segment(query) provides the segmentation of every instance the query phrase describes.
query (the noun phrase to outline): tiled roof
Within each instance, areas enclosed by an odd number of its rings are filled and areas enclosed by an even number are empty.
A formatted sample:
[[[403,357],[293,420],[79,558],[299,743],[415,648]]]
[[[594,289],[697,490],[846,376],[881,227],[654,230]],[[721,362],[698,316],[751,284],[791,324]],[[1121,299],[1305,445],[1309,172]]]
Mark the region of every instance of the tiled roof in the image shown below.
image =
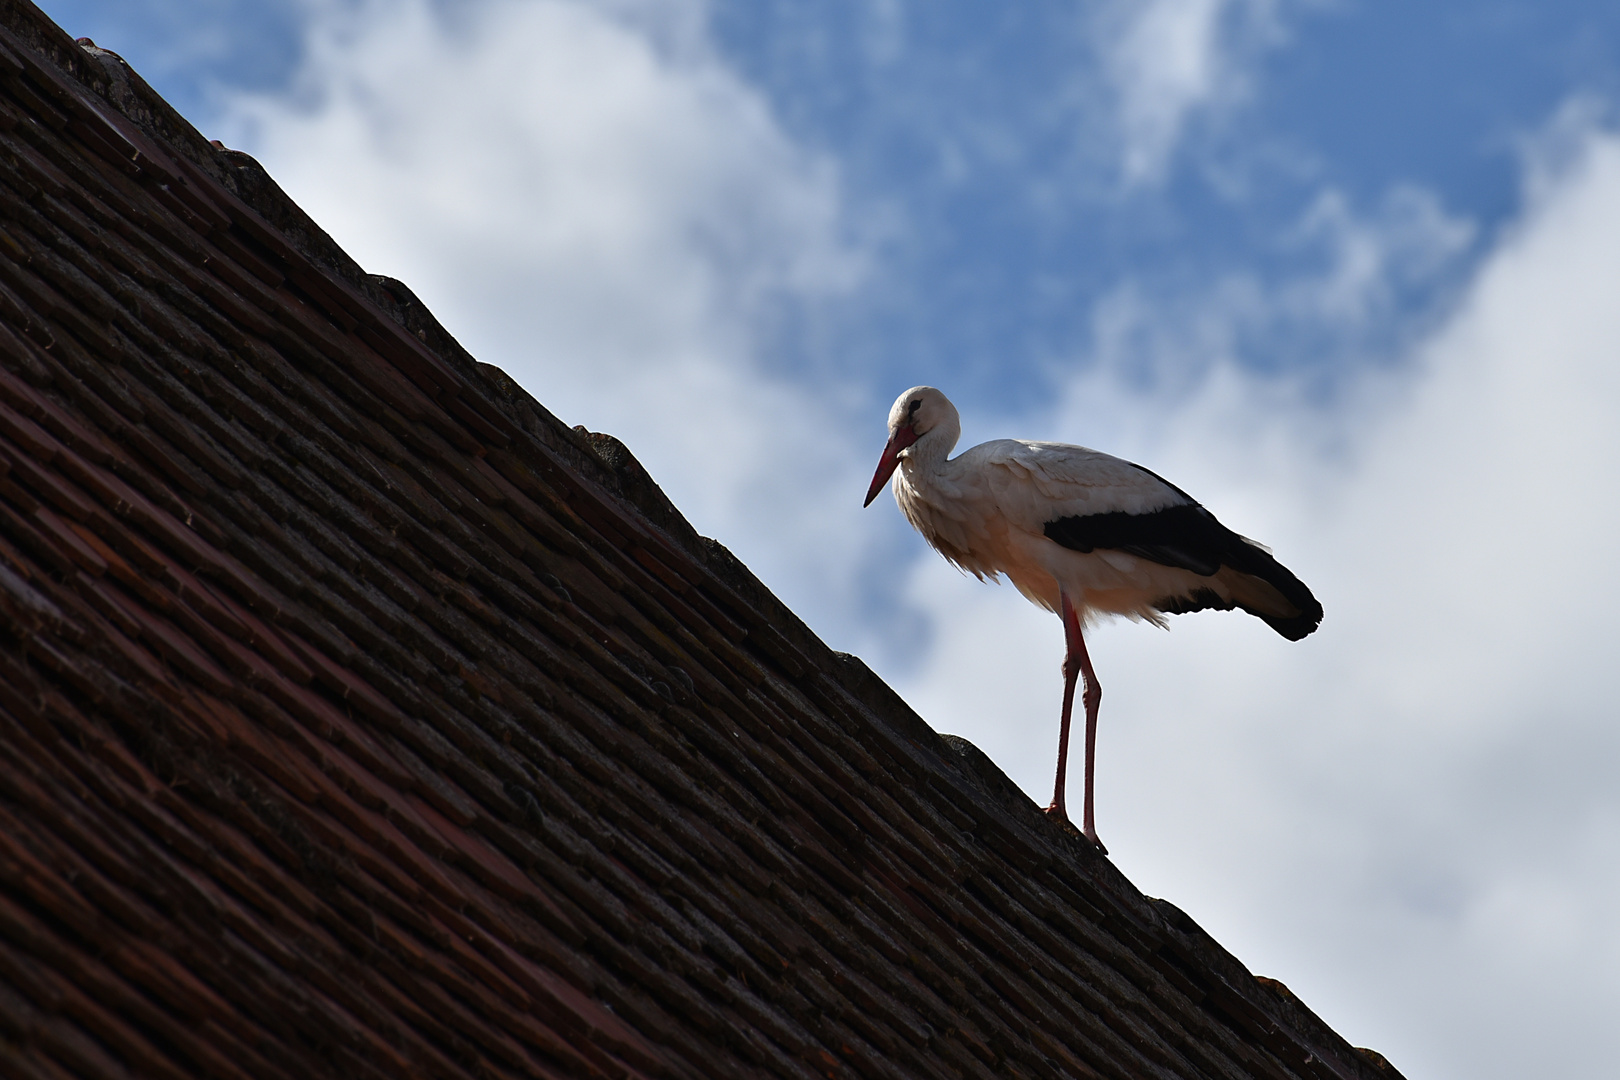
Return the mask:
[[[498,371],[471,360],[400,283],[363,273],[246,156],[209,146],[112,53],[71,41],[25,0],[0,0],[0,840],[0,1073],[8,1077],[842,1077],[1393,1077],[1381,1058],[1353,1050],[1277,983],[1256,979],[1172,905],[1144,897],[1101,856],[1047,819],[975,748],[932,731],[857,659],[831,652],[720,546],[696,535],[617,440],[570,430]]]

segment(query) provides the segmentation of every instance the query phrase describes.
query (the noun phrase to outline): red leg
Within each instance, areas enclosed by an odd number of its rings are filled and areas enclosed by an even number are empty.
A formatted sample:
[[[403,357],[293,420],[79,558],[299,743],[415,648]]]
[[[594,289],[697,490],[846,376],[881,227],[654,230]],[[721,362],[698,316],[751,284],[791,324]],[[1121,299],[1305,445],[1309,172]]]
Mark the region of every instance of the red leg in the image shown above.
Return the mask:
[[[1083,701],[1086,712],[1084,795],[1082,833],[1105,855],[1107,850],[1097,836],[1094,821],[1094,777],[1096,728],[1101,691],[1084,642],[1078,615],[1065,592],[1061,597],[1061,616],[1064,624],[1067,648],[1063,667],[1065,686],[1060,729],[1060,738],[1054,799],[1046,811],[1068,821],[1065,804],[1066,766],[1074,692],[1078,675],[1085,679]]]
[[[1073,659],[1072,645],[1067,653],[1063,664],[1064,684],[1054,797],[1046,812],[1068,822],[1066,810],[1066,767],[1070,733],[1072,708],[1076,681],[1079,670]],[[1063,602],[1066,624],[1068,613],[1071,609],[1065,596]]]

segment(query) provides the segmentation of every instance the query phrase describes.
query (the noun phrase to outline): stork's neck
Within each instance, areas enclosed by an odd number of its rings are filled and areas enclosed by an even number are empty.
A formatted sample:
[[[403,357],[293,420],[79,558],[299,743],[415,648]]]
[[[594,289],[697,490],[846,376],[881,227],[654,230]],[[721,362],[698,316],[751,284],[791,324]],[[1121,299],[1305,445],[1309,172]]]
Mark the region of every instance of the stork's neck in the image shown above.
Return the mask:
[[[915,483],[919,481],[925,483],[940,472],[960,437],[960,420],[952,415],[919,437],[917,441],[903,453],[901,460],[902,468],[908,479]]]

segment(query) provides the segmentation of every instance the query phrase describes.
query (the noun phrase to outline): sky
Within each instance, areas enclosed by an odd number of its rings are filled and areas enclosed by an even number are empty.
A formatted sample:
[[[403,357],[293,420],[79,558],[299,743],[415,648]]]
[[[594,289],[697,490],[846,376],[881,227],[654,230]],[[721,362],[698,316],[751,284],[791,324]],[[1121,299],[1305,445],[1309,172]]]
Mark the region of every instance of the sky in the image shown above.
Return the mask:
[[[1412,1080],[1613,1077],[1612,1031],[1620,1000],[1620,716],[1610,689],[1620,587],[1620,7],[1610,1],[1105,0],[988,5],[941,0],[46,0],[59,25],[121,54],[207,135],[252,154],[364,267],[405,280],[473,354],[506,370],[565,421],[619,435],[701,531],[724,542],[834,647],[860,654],[937,728],[972,739],[1042,804],[1048,799],[1060,695],[1061,626],[1011,590],[964,578],[927,549],[886,498],[861,510],[893,397],[920,382],[941,386],[963,411],[964,445],[1005,436],[1075,441],[1140,462],[1192,493],[1230,526],[1270,545],[1325,603],[1322,630],[1296,645],[1242,615],[1207,613],[1089,632],[1104,695],[1099,739],[1098,826],[1116,863],[1146,892],[1173,900],[1256,972],[1282,980],[1346,1038],[1381,1051]]]

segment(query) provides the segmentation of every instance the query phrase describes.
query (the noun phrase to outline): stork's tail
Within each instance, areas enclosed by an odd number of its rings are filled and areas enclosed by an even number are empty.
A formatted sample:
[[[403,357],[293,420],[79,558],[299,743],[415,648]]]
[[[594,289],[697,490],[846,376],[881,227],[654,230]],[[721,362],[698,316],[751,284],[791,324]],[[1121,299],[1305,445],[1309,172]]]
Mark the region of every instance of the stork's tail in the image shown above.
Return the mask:
[[[1236,606],[1260,618],[1289,641],[1300,640],[1316,630],[1324,616],[1323,609],[1308,587],[1261,546],[1234,533],[1232,543],[1221,559],[1222,566],[1215,576],[1226,584]]]
[[[1288,640],[1299,640],[1315,630],[1323,618],[1323,608],[1305,585],[1262,546],[1222,526],[1204,507],[1190,501],[1142,514],[1113,511],[1055,519],[1043,525],[1044,535],[1059,545],[1082,553],[1111,549],[1191,573],[1211,583],[1191,582],[1191,589],[1151,602],[1154,608],[1170,615],[1208,609],[1230,610],[1237,607],[1261,618]]]
[[[1289,641],[1300,640],[1314,631],[1323,619],[1323,609],[1308,587],[1264,548],[1218,525],[1226,534],[1217,554],[1206,547],[1210,560],[1195,571],[1212,583],[1154,601],[1153,607],[1170,615],[1210,609],[1223,610],[1241,609],[1261,619]],[[1214,564],[1213,573],[1206,568]]]

